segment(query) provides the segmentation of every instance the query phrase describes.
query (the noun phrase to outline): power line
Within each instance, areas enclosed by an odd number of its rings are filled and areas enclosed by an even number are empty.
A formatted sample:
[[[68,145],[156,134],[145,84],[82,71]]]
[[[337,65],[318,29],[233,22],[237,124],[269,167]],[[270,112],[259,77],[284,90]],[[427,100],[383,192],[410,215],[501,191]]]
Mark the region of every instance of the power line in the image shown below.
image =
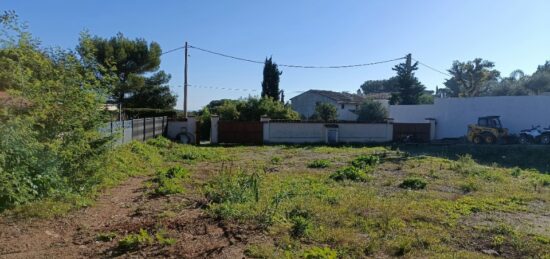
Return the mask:
[[[387,60],[375,62],[359,64],[346,65],[328,66],[320,66],[300,65],[278,64],[279,67],[302,68],[311,69],[332,69],[347,68],[360,67],[380,64],[392,62],[403,59],[405,59],[405,57],[398,58]],[[197,50],[216,55],[232,59],[253,63],[258,64],[264,64],[264,61],[260,61],[243,58],[238,57],[209,50],[190,45],[189,47]]]
[[[420,61],[413,58],[413,60],[417,62],[421,65],[426,67],[434,71],[444,75],[446,76],[453,77],[450,74],[443,72],[439,70],[428,65],[421,62]]]
[[[184,46],[180,46],[182,47],[175,48],[162,53],[160,54],[163,55],[167,54],[173,52],[174,52],[178,50],[183,49],[186,47]]]
[[[247,89],[237,88],[219,87],[210,86],[200,85],[194,85],[188,84],[189,87],[205,89],[211,89],[222,90],[237,91],[254,92],[259,91],[256,89]]]

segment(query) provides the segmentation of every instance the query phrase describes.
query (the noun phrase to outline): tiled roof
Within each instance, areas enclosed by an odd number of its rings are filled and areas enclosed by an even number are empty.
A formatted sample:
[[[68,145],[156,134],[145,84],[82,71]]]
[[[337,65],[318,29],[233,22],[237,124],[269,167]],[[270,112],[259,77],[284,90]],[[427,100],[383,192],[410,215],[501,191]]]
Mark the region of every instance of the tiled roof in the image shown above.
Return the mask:
[[[1,91],[0,92],[0,106],[8,106],[22,108],[29,106],[30,103],[24,99],[20,97],[16,97],[10,96],[7,92]]]
[[[310,90],[304,93],[311,93],[318,94],[342,103],[361,103],[367,99],[363,96],[361,96],[356,94],[352,94],[344,92],[338,92],[323,90]]]

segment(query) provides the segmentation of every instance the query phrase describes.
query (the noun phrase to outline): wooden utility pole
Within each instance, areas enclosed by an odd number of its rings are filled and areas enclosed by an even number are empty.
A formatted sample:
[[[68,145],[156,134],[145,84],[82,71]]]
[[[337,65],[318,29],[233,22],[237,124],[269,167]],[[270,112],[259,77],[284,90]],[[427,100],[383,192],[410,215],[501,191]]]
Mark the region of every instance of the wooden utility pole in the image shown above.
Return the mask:
[[[185,42],[185,53],[184,72],[184,98],[183,103],[184,107],[183,108],[184,114],[184,118],[187,118],[187,105],[188,85],[188,78],[187,74],[188,68],[188,44],[189,43]]]

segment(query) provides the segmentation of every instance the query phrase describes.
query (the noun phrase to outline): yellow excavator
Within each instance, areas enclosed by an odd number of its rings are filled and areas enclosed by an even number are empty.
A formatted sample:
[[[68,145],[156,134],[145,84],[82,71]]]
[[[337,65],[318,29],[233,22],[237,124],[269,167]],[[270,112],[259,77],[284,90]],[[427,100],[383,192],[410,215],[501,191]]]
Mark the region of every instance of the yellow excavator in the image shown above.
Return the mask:
[[[468,131],[467,138],[471,143],[478,144],[494,144],[498,142],[503,142],[507,141],[508,137],[508,129],[503,128],[500,120],[500,116],[485,116],[483,117],[479,117],[477,124],[468,125]]]

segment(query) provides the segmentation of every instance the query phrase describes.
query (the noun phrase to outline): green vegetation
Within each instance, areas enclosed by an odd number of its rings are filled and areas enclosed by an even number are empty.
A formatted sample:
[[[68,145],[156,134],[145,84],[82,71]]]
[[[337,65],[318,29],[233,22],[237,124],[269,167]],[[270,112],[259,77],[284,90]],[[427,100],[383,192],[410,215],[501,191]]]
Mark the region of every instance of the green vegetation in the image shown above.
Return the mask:
[[[157,185],[154,190],[154,194],[159,195],[167,195],[172,194],[183,193],[185,190],[183,185],[185,181],[189,178],[189,171],[181,167],[173,167],[166,170],[158,171],[155,177],[152,181]]]
[[[352,166],[347,166],[349,167],[345,167],[338,170],[334,173],[330,175],[330,178],[336,181],[342,181],[346,180],[353,181],[364,182],[369,180],[369,177],[365,169],[360,168]]]
[[[140,229],[139,233],[134,234],[130,234],[121,239],[118,244],[118,248],[123,251],[134,250],[140,247],[141,246],[149,245],[153,244],[154,240],[154,239],[146,230],[142,229]]]
[[[362,104],[357,112],[358,116],[357,121],[364,122],[375,123],[380,122],[384,122],[385,119],[388,118],[389,114],[387,110],[382,103],[374,100],[368,100],[363,103]]]
[[[375,166],[380,162],[380,158],[378,156],[374,155],[361,155],[354,159],[351,163],[353,167],[364,169]]]
[[[528,228],[506,232],[505,227],[499,230],[492,226],[492,221],[479,220],[484,215],[501,215],[499,221],[505,225],[506,215],[521,215],[525,212],[539,214],[548,209],[549,189],[542,184],[546,176],[535,171],[524,171],[518,176],[513,176],[514,168],[490,167],[478,164],[469,156],[464,156],[455,161],[429,156],[412,156],[379,148],[327,147],[240,147],[232,149],[230,160],[246,157],[251,160],[263,158],[259,151],[277,151],[278,156],[285,157],[285,164],[310,166],[305,157],[322,157],[330,155],[335,164],[352,163],[331,174],[331,169],[318,168],[318,174],[289,168],[275,173],[263,173],[253,170],[253,164],[239,163],[238,170],[231,171],[227,167],[213,176],[202,190],[210,203],[206,209],[214,218],[228,223],[233,222],[261,229],[275,240],[274,244],[250,244],[246,251],[247,255],[252,257],[303,256],[310,254],[314,258],[355,257],[381,255],[419,257],[443,256],[482,257],[481,250],[471,247],[466,249],[456,246],[458,240],[475,240],[485,249],[492,249],[507,257],[545,255],[545,242],[549,237],[531,232]],[[396,187],[419,190],[411,192]]]
[[[426,187],[427,183],[425,180],[418,178],[406,178],[399,186],[399,187],[405,189],[418,190],[423,189]]]
[[[325,168],[330,167],[331,164],[329,160],[323,159],[317,159],[308,164],[308,167],[311,168]]]
[[[337,109],[333,104],[324,102],[320,102],[316,104],[314,113],[309,119],[317,121],[325,121],[323,122],[336,121],[337,119]]]
[[[109,242],[113,240],[117,237],[117,234],[113,232],[109,232],[105,233],[99,233],[96,238],[97,241],[104,242]]]

